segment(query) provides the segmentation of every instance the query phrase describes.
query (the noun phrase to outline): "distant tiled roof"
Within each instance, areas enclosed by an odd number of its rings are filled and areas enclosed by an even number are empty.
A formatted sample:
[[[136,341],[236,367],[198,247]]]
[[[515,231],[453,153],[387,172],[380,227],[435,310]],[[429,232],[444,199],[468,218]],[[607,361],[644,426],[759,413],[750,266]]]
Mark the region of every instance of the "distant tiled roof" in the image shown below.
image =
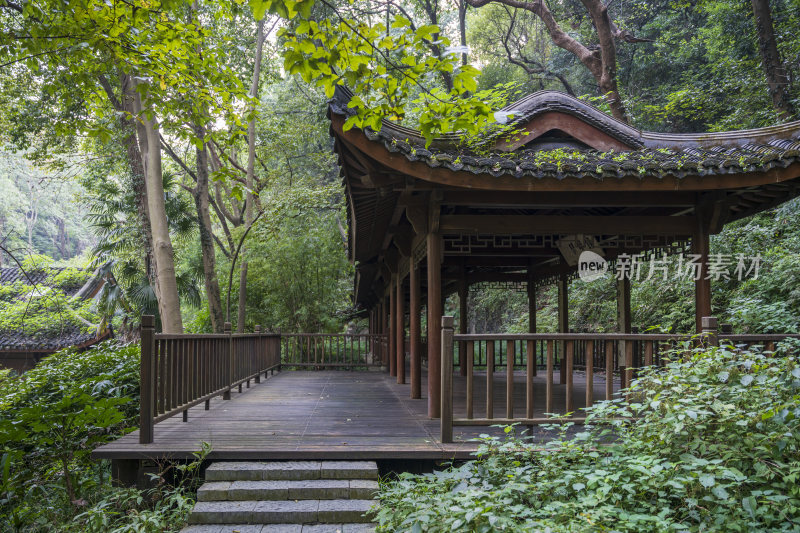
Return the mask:
[[[48,277],[48,272],[42,271],[31,271],[27,272],[27,276],[21,269],[14,267],[0,267],[0,283],[5,284],[10,284],[19,281],[21,281],[26,284],[34,283],[35,284],[45,283]],[[62,269],[53,269],[48,270],[60,271]]]
[[[5,351],[54,351],[73,346],[82,347],[109,337],[109,332],[99,338],[94,332],[86,333],[74,326],[66,326],[62,331],[42,338],[29,334],[24,330],[16,332],[0,332],[0,352]]]
[[[764,172],[800,162],[800,122],[756,130],[703,134],[662,134],[639,131],[568,95],[552,92],[540,92],[529,96],[506,108],[514,112],[513,122],[520,123],[546,111],[556,111],[573,116],[633,148],[627,151],[602,151],[587,149],[565,148],[559,151],[521,148],[514,152],[471,153],[458,146],[459,136],[450,134],[434,140],[428,149],[418,131],[385,121],[380,133],[367,128],[363,134],[371,141],[382,144],[389,152],[402,154],[408,161],[421,162],[432,168],[445,168],[453,171],[500,176],[565,179],[570,178],[591,178],[599,180],[632,177],[642,179],[733,174],[748,172]],[[355,111],[347,106],[351,93],[345,89],[339,89],[330,104],[331,112],[349,117]]]
[[[80,327],[66,323],[60,330],[43,334],[34,330],[32,326],[24,326],[18,331],[0,331],[0,352],[7,351],[37,351],[50,352],[73,346],[83,347],[109,337],[111,332],[107,332],[98,338],[95,332],[83,332]],[[1,267],[0,272],[0,284],[10,284],[18,282],[43,288],[51,287],[50,281],[53,274],[57,274],[65,270],[64,268],[48,267],[46,271],[31,271],[25,272],[15,267]],[[91,291],[86,290],[104,282],[103,278],[96,272],[88,281],[74,286],[59,287],[67,296],[82,298]]]
[[[48,267],[46,271],[42,270],[32,270],[25,272],[16,267],[0,267],[0,284],[11,284],[17,282],[21,282],[27,285],[32,285],[43,287],[51,287],[49,281],[52,275],[57,274],[67,269],[63,268],[53,267]],[[75,296],[84,284],[82,283],[72,286],[64,286],[58,287],[68,296]]]

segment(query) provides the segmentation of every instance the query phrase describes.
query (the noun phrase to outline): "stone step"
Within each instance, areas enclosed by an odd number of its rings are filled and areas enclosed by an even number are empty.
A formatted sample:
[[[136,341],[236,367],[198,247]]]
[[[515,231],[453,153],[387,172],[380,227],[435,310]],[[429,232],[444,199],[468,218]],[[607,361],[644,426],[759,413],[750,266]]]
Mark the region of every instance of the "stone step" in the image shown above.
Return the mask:
[[[361,499],[335,499],[333,500],[308,500],[260,501],[256,500],[234,501],[198,501],[189,517],[189,524],[316,524],[368,523],[370,519],[363,515],[377,503],[373,500]]]
[[[254,500],[290,500],[313,499],[320,500],[343,499],[369,499],[374,498],[378,490],[378,481],[363,479],[350,480],[342,479],[312,479],[310,480],[227,481],[212,481],[204,483],[197,492],[197,501]]]
[[[262,462],[244,461],[246,462],[215,462],[206,469],[205,474],[206,481],[224,481],[293,480],[333,479],[365,479],[374,480],[378,478],[378,470],[375,461],[284,461]]]
[[[346,523],[342,524],[282,524],[260,525],[193,525],[183,529],[180,533],[372,533],[376,530],[372,524],[360,523]]]

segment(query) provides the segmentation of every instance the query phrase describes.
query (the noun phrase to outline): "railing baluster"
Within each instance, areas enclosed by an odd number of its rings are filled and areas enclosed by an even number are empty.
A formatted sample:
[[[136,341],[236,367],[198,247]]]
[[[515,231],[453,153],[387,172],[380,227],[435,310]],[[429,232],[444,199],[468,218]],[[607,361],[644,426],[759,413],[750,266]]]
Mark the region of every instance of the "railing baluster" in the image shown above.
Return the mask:
[[[571,414],[574,410],[573,385],[574,349],[575,349],[575,341],[566,341],[565,369],[566,375],[566,412]]]
[[[486,362],[487,360],[486,369],[486,419],[493,419],[493,382],[494,360],[494,340],[490,340],[486,342]]]
[[[653,341],[646,341],[645,345],[644,366],[650,367],[653,363]]]
[[[536,364],[536,356],[535,352],[536,344],[534,340],[528,340],[526,348],[527,348],[526,383],[526,418],[530,419],[533,418],[534,406],[534,382],[533,378],[535,374]]]
[[[626,342],[626,351],[625,356],[626,360],[625,379],[625,383],[626,387],[630,387],[632,381],[633,375],[633,365],[634,367],[633,358],[633,342]]]
[[[545,413],[553,413],[553,378],[554,356],[554,340],[547,340],[546,357],[546,398]]]
[[[506,344],[506,417],[510,419],[514,417],[514,374],[515,352],[515,345],[514,341],[507,341]]]
[[[467,341],[466,355],[467,359],[466,364],[466,416],[469,420],[473,418],[473,411],[474,403],[473,399],[474,393],[474,374],[473,376],[474,368],[474,341]]]
[[[613,397],[613,378],[615,341],[611,340],[605,340],[605,347],[605,399],[610,401]]]
[[[593,392],[594,370],[594,341],[590,339],[586,341],[585,350],[585,377],[586,381],[585,386],[586,391],[585,402],[585,407],[591,407],[593,403]]]

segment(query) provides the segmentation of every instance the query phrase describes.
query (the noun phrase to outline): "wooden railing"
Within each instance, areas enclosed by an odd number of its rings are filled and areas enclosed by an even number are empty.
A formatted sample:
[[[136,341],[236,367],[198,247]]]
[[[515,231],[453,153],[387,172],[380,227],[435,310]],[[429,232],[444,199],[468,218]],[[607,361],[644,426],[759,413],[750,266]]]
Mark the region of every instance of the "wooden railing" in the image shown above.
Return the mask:
[[[240,393],[245,382],[249,388],[251,379],[260,383],[260,376],[281,367],[280,334],[254,332],[250,334],[232,334],[228,323],[224,334],[156,334],[154,330],[154,317],[142,316],[140,383],[140,444],[153,443],[153,424],[182,412],[184,421],[188,419],[188,409],[204,402],[207,410],[211,398],[221,395],[225,399],[230,399],[231,390],[238,386]]]
[[[388,357],[387,336],[375,334],[328,334],[306,333],[290,333],[281,335],[281,352],[283,356],[282,365],[289,367],[321,369],[332,368],[358,369],[384,366]]]
[[[691,349],[699,342],[711,344],[723,343],[742,348],[759,344],[767,351],[774,351],[776,343],[790,337],[800,337],[792,334],[768,335],[736,335],[718,332],[716,318],[703,318],[704,332],[698,337],[675,334],[565,333],[521,334],[454,334],[452,317],[444,316],[442,320],[441,442],[452,442],[453,426],[478,426],[519,424],[528,426],[546,423],[585,422],[585,417],[575,416],[573,371],[581,367],[585,377],[585,407],[594,403],[595,374],[603,374],[604,399],[612,399],[615,387],[619,390],[629,386],[639,368],[654,365],[663,365],[678,348]],[[463,346],[466,382],[464,416],[455,417],[453,403],[453,374],[458,360],[455,356],[455,346]],[[548,418],[536,417],[534,412],[542,408],[535,405],[534,379],[540,367],[545,371],[544,412],[548,415],[561,412],[569,416]],[[499,369],[505,376],[505,416],[496,416],[494,408],[495,373]],[[524,416],[518,411],[514,399],[514,371],[525,372]],[[475,417],[475,378],[485,379],[484,417]],[[564,385],[564,406],[554,404],[554,370],[559,369],[559,385]]]

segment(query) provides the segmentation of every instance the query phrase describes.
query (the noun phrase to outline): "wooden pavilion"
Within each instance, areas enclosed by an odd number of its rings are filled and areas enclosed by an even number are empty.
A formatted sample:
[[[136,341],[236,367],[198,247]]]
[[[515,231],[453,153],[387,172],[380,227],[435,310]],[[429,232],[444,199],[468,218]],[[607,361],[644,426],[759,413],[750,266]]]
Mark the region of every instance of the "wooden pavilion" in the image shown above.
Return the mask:
[[[509,107],[517,134],[510,140],[499,137],[480,155],[463,148],[457,135],[439,138],[427,149],[418,132],[386,122],[380,131],[343,130],[350,94],[342,88],[330,103],[331,128],[346,190],[350,228],[348,252],[356,267],[355,301],[370,319],[370,334],[240,333],[176,335],[155,333],[153,317],[144,317],[142,332],[140,429],[92,451],[95,458],[111,459],[118,480],[142,475],[149,461],[190,458],[205,442],[212,446],[211,458],[221,460],[275,460],[368,459],[391,462],[469,459],[478,446],[472,439],[497,423],[532,427],[562,421],[581,423],[581,409],[613,396],[630,384],[638,368],[664,363],[662,347],[685,341],[687,332],[672,334],[631,334],[629,279],[618,280],[619,333],[568,333],[567,286],[576,269],[574,253],[590,248],[611,262],[639,253],[689,250],[700,256],[701,274],[695,279],[697,328],[713,334],[710,282],[706,275],[710,235],[719,232],[725,224],[780,204],[800,193],[800,122],[756,130],[698,135],[668,135],[638,131],[569,96],[551,92],[534,93]],[[484,282],[524,288],[530,297],[530,333],[510,335],[495,333],[467,334],[464,320],[455,334],[452,317],[443,317],[443,298],[456,292],[460,298],[460,316],[466,316],[469,285]],[[536,333],[536,287],[558,284],[560,333]],[[735,345],[758,345],[770,352],[788,334],[726,336]],[[422,364],[421,305],[427,305],[427,369]],[[546,426],[535,438],[551,439]],[[408,362],[411,386],[405,385]],[[390,373],[374,371],[384,365]]]
[[[567,285],[577,269],[566,248],[600,247],[606,260],[648,252],[689,250],[700,257],[700,271],[694,284],[698,331],[702,317],[711,316],[711,283],[708,275],[709,235],[719,233],[725,224],[768,209],[797,196],[800,191],[800,122],[753,130],[705,134],[665,134],[639,131],[566,94],[546,91],[530,95],[506,108],[517,135],[498,136],[483,154],[469,151],[456,134],[438,138],[427,149],[420,132],[385,121],[380,132],[344,128],[351,93],[340,88],[330,104],[329,117],[347,196],[350,229],[348,250],[355,267],[355,302],[369,315],[372,334],[388,334],[387,365],[398,383],[405,383],[406,351],[410,356],[411,398],[421,398],[421,305],[427,305],[427,355],[428,417],[440,415],[441,335],[443,299],[454,292],[460,297],[460,316],[467,316],[468,287],[477,282],[524,285],[529,296],[530,332],[536,333],[535,288],[550,283],[558,284],[558,331],[568,332]],[[619,329],[630,333],[630,280],[618,280]],[[460,321],[459,331],[466,334],[466,321]],[[405,346],[407,315],[409,346]]]

